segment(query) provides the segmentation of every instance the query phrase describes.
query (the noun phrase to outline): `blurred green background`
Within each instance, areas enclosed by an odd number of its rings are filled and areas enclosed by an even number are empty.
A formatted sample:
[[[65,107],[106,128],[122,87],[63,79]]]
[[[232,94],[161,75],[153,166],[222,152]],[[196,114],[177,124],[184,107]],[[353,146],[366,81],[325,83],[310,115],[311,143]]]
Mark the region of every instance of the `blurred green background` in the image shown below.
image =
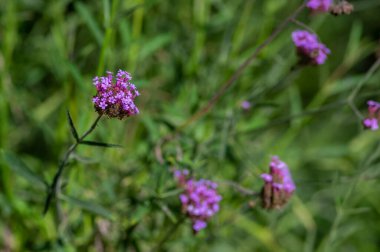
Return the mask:
[[[265,49],[207,115],[189,125],[176,138],[161,147],[164,163],[157,161],[157,145],[161,138],[172,132],[205,104],[238,67],[302,1],[272,0],[261,1],[193,0],[184,1],[132,0],[125,1],[19,0],[1,0],[0,5],[0,152],[0,251],[326,251],[380,251],[380,133],[363,130],[360,121],[347,104],[347,99],[376,60],[380,36],[380,2],[376,0],[352,1],[356,11],[349,16],[313,15],[305,9],[298,19],[313,28],[332,52],[324,66],[299,68],[290,35],[298,26],[292,23]],[[136,102],[141,112],[138,116],[121,121],[103,118],[95,131],[88,139],[124,145],[122,149],[79,146],[64,174],[64,186],[60,199],[65,216],[58,225],[52,208],[44,218],[42,212],[46,193],[45,182],[51,183],[60,159],[73,140],[66,118],[66,109],[70,110],[74,122],[81,135],[97,116],[90,100],[96,92],[91,82],[94,76],[123,69],[131,73],[141,94]],[[221,210],[211,221],[208,228],[193,236],[189,220],[182,221],[181,205],[170,171],[174,167],[190,168],[196,177],[217,181],[222,195]],[[258,198],[241,194],[236,185],[258,192],[263,184],[258,175],[267,170],[271,155],[279,155],[290,167],[297,189],[289,204],[282,210],[268,212],[260,209]],[[380,71],[376,71],[355,97],[354,103],[365,116],[367,99],[380,100]],[[252,108],[245,112],[240,105],[243,100],[251,101]]]

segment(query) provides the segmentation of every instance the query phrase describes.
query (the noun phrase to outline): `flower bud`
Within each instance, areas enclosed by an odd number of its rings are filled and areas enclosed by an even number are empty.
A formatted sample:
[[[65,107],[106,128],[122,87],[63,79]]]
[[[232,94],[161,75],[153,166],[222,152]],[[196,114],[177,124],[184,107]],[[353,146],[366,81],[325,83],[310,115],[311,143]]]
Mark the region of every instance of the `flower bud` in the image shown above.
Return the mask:
[[[279,209],[283,207],[287,203],[289,199],[292,195],[296,188],[288,168],[286,164],[280,160],[277,156],[273,156],[270,165],[270,170],[269,174],[264,172],[261,176],[265,183],[263,187],[261,192],[262,204],[263,208],[268,209]]]

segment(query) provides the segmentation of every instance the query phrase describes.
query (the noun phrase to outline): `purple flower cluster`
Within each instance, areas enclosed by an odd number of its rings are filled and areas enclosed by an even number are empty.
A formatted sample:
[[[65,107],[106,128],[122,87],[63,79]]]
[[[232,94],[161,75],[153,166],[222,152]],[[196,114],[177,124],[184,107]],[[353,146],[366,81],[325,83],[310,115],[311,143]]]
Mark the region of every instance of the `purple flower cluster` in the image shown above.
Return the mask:
[[[189,178],[189,174],[188,170],[176,170],[174,173],[175,178],[177,179],[178,183],[185,191],[179,196],[182,206],[183,210],[192,221],[192,227],[195,233],[199,232],[202,229],[206,228],[208,219],[209,219],[215,214],[219,211],[219,203],[222,198],[217,191],[217,183],[207,180],[196,180]]]
[[[306,4],[307,7],[313,11],[320,12],[328,12],[332,4],[332,0],[308,0],[308,2]]]
[[[379,128],[380,112],[380,103],[371,100],[367,102],[368,106],[368,117],[363,120],[363,126],[368,129],[373,130],[373,131],[378,129]]]
[[[285,205],[293,193],[296,188],[287,165],[276,156],[273,156],[270,165],[270,173],[262,173],[261,178],[266,182],[262,190],[262,195],[263,207],[267,209],[275,209],[280,208]]]
[[[292,39],[294,43],[297,48],[297,52],[301,59],[301,63],[319,65],[323,64],[327,58],[327,55],[330,54],[330,50],[322,43],[319,42],[317,35],[311,33],[305,30],[297,30],[292,33]]]
[[[94,104],[95,109],[100,115],[104,114],[112,118],[117,118],[122,119],[139,113],[138,109],[134,103],[134,99],[140,95],[134,84],[130,83],[130,81],[132,78],[128,72],[121,70],[119,70],[116,76],[116,80],[114,82],[114,77],[112,72],[107,72],[107,76],[97,77],[93,78],[93,83],[97,89],[97,93],[92,100]]]

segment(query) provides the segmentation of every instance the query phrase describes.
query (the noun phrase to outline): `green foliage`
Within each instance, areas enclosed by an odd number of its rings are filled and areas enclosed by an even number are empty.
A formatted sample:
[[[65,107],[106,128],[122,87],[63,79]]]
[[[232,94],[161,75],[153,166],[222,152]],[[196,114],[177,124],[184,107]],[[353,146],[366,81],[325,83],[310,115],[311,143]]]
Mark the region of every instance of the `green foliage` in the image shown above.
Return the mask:
[[[299,68],[289,32],[301,28],[292,23],[261,53],[207,114],[188,125],[168,141],[163,140],[206,104],[232,74],[272,32],[302,1],[269,0],[263,1],[231,1],[215,0],[169,1],[145,0],[115,1],[34,1],[0,0],[0,215],[0,251],[11,251],[367,251],[378,251],[380,232],[379,172],[380,164],[379,132],[363,131],[359,119],[348,105],[348,98],[363,79],[363,85],[352,101],[362,113],[366,113],[366,99],[380,100],[380,70],[365,76],[373,64],[379,47],[378,40],[380,4],[375,0],[352,1],[357,11],[348,16],[312,15],[305,9],[298,18],[317,32],[320,39],[333,51],[324,66]],[[120,68],[130,72],[141,94],[137,101],[141,114],[122,121],[103,118],[95,130],[70,158],[63,175],[61,194],[56,200],[61,203],[61,210],[53,206],[46,216],[42,215],[47,189],[67,148],[86,131],[97,116],[90,101],[95,91],[90,79],[109,70],[115,72]],[[219,181],[219,191],[222,195],[221,211],[212,218],[207,228],[194,237],[189,221],[183,218],[177,188],[170,172],[175,167],[187,168],[197,177]],[[260,209],[257,197],[244,194],[234,184],[258,193],[263,183],[259,175],[267,169],[271,155],[278,155],[289,165],[297,186],[296,193],[284,210],[267,212]],[[244,112],[240,106],[242,100],[249,100],[253,108]],[[67,109],[72,113],[68,123],[66,113]]]

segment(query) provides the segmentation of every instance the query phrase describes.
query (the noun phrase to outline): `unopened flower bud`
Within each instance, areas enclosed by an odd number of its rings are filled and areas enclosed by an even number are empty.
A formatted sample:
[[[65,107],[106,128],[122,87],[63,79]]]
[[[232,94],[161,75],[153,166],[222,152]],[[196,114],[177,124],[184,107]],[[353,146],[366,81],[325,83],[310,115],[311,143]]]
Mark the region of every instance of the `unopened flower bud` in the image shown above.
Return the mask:
[[[265,183],[261,191],[262,203],[263,208],[268,209],[280,209],[286,204],[296,188],[291,176],[290,172],[286,164],[279,159],[278,157],[274,156],[271,161],[270,168],[270,173],[265,173],[261,175],[261,177]]]

